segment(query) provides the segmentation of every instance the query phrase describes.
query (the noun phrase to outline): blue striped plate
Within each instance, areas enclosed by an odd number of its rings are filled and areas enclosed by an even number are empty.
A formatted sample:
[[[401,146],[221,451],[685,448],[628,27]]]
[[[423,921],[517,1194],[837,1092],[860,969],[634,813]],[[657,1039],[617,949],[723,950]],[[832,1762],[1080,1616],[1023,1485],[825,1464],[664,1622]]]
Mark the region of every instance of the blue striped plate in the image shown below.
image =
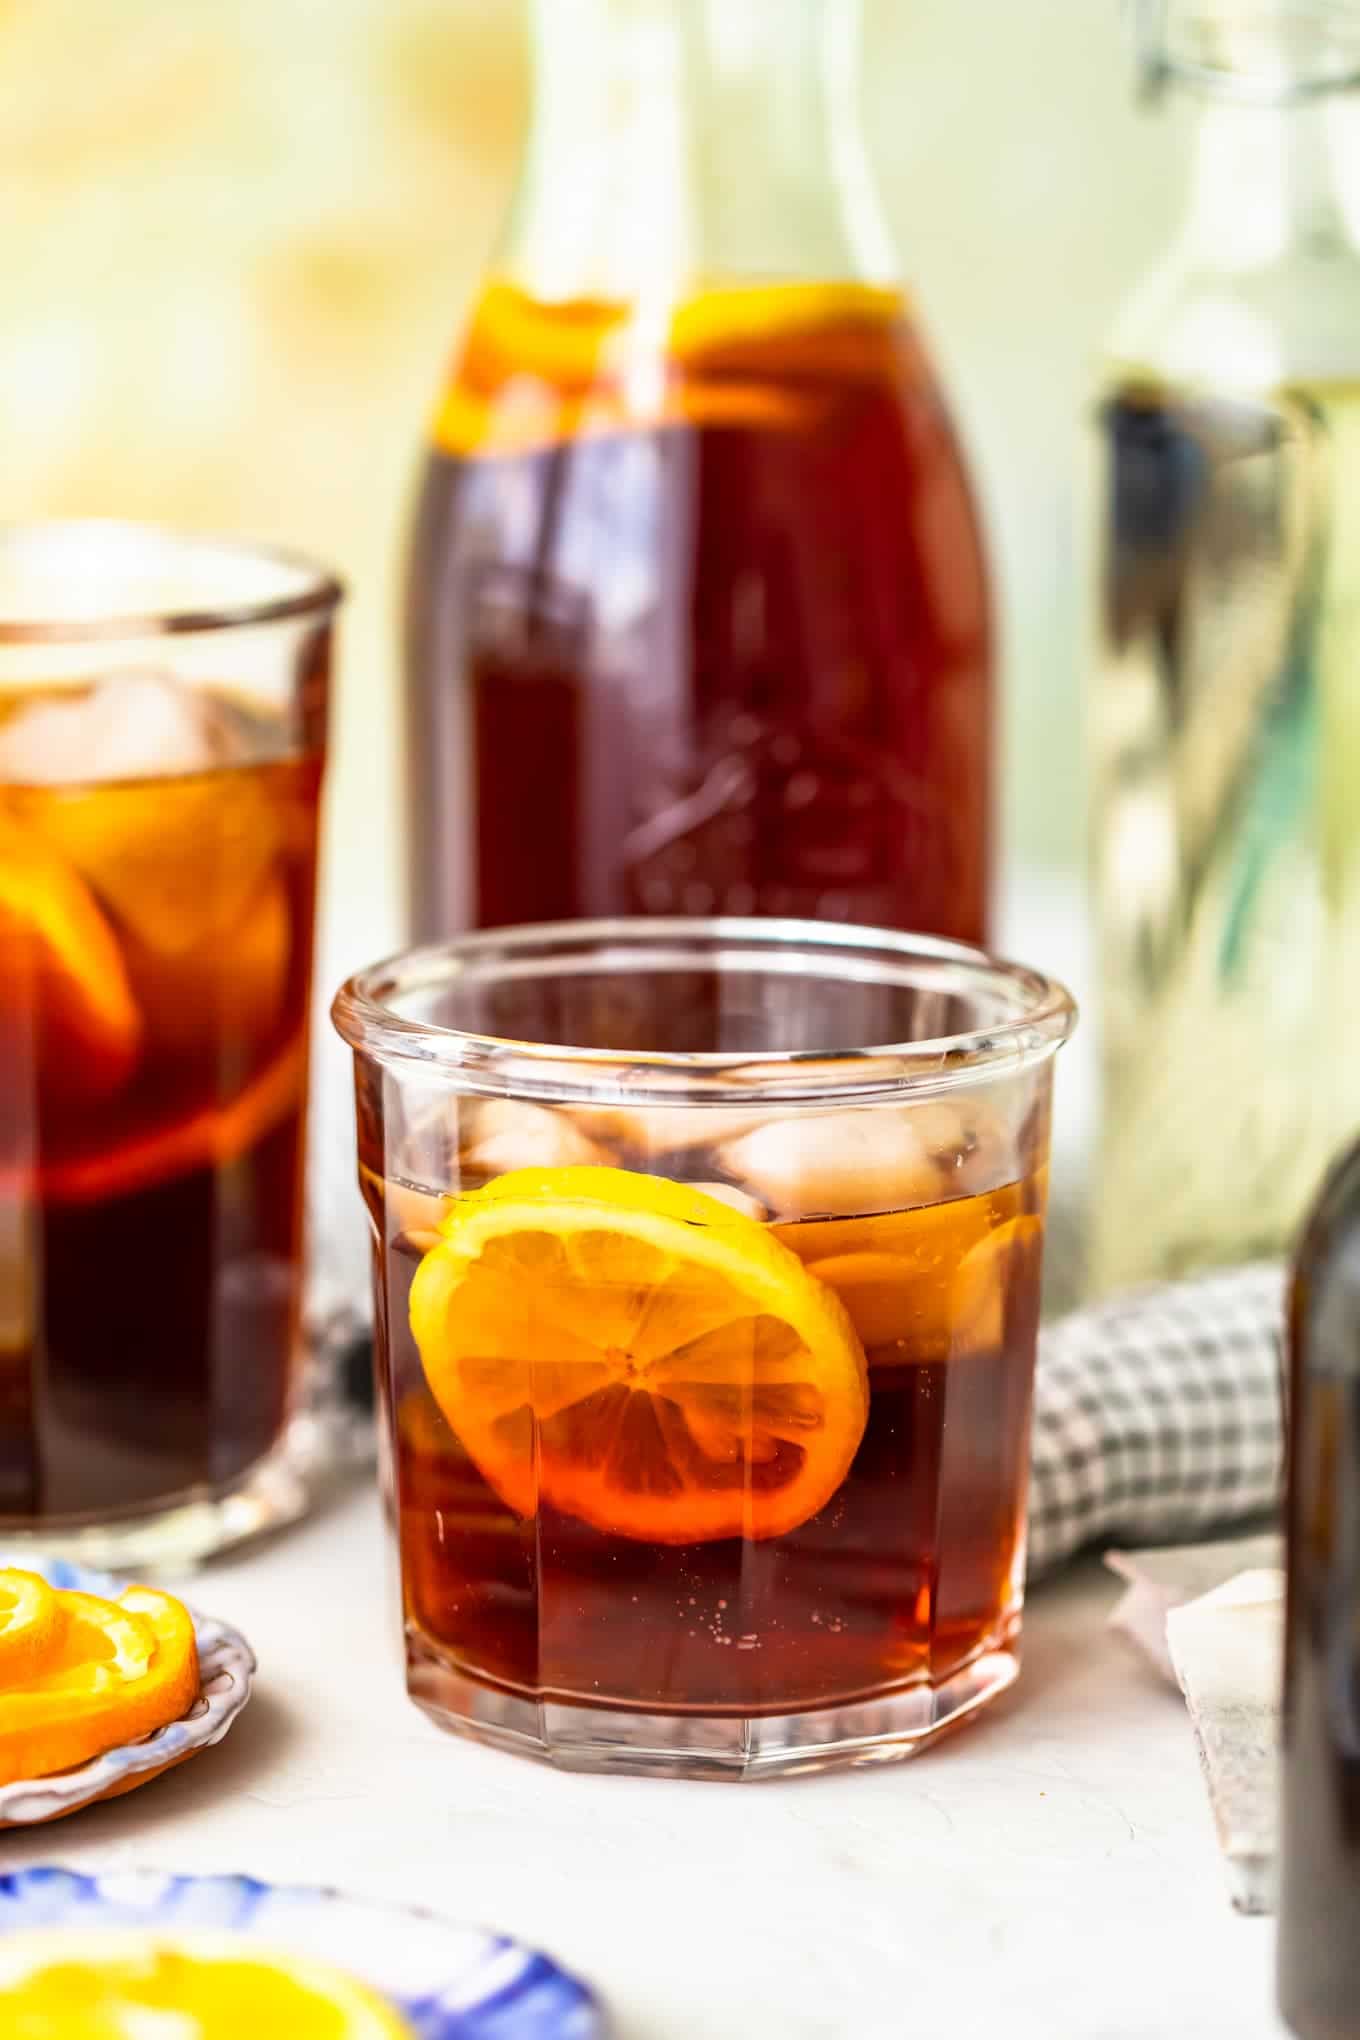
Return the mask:
[[[421,2040],[603,2040],[607,2030],[599,2005],[587,1988],[536,1951],[481,1930],[446,1922],[432,1914],[366,1903],[327,1889],[269,1885],[245,1876],[171,1876],[145,1871],[91,1876],[41,1866],[0,1876],[0,1933],[49,1927],[73,1931],[125,1927],[165,1934],[226,1931],[351,1972],[394,2003]]]

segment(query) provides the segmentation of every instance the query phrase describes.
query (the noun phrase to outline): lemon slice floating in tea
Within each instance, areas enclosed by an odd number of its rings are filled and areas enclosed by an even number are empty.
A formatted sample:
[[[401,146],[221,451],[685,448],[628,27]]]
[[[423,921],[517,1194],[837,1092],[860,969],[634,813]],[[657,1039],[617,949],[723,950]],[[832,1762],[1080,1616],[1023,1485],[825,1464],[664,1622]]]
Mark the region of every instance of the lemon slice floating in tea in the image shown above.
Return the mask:
[[[417,1270],[410,1296],[411,1325],[433,1397],[485,1478],[520,1516],[533,1517],[541,1501],[609,1533],[666,1544],[781,1536],[819,1512],[844,1480],[864,1432],[869,1397],[863,1348],[843,1307],[762,1224],[687,1186],[614,1168],[583,1166],[515,1171],[458,1200]]]
[[[87,1934],[42,1930],[5,1936],[0,1949],[0,2030],[44,2040],[138,2040],[156,2033],[182,2040],[240,2040],[241,2035],[256,2034],[296,2040],[411,2040],[410,2026],[366,1987],[326,1964],[259,1949],[231,1934],[191,1935],[172,1943],[137,1932],[112,1929]]]

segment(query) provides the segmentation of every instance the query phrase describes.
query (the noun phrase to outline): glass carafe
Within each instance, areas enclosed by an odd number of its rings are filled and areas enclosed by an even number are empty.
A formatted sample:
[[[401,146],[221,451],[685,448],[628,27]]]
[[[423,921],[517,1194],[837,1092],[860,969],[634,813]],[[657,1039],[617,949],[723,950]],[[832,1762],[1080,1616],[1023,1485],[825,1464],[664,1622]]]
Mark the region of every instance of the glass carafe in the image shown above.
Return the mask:
[[[412,922],[421,939],[464,928],[618,913],[792,914],[897,925],[979,941],[986,932],[991,774],[990,603],[975,510],[960,450],[888,247],[854,112],[855,5],[840,0],[536,0],[536,95],[512,219],[456,354],[435,418],[408,570],[408,745]]]
[[[1106,1112],[1091,1251],[1096,1288],[1282,1249],[1329,1157],[1360,1120],[1360,1061],[1353,1052],[1360,960],[1360,106],[1360,18],[1353,6],[1256,0],[1173,0],[1150,10],[1145,61],[1153,78],[1198,95],[1196,162],[1189,212],[1172,250],[1133,296],[1115,334],[1098,413],[1104,465],[1099,648],[1092,705]]]

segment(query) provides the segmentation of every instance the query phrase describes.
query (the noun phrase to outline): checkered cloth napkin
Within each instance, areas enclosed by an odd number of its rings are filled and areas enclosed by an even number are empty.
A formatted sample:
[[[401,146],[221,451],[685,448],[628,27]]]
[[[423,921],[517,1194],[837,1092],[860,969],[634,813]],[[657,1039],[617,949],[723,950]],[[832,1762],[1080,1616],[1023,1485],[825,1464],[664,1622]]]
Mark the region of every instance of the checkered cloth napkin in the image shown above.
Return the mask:
[[[1130,1292],[1052,1322],[1041,1332],[1032,1449],[1029,1575],[1032,1580],[1095,1538],[1114,1544],[1169,1544],[1259,1513],[1276,1504],[1284,1459],[1280,1363],[1285,1275],[1279,1264],[1262,1262],[1170,1285]]]

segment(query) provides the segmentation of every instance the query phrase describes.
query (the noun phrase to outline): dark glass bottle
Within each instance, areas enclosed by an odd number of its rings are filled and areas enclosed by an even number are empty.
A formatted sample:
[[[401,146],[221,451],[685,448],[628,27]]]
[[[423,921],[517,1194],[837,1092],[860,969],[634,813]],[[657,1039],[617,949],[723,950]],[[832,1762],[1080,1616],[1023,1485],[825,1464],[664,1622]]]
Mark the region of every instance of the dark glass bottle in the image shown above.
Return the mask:
[[[1299,2040],[1360,2040],[1360,1151],[1357,1146],[1334,1171],[1324,1188],[1297,1255],[1290,1309],[1290,1440],[1287,1518],[1288,1582],[1286,1627],[1279,1973],[1280,2009]]]

